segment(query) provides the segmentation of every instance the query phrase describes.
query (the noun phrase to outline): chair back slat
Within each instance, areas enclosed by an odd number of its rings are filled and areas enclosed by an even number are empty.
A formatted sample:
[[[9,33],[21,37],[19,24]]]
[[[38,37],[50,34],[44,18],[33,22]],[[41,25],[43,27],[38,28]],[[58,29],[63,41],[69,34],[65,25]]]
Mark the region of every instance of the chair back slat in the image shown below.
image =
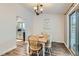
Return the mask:
[[[29,36],[29,46],[32,48],[37,49],[38,45],[38,37],[33,35],[31,36]]]

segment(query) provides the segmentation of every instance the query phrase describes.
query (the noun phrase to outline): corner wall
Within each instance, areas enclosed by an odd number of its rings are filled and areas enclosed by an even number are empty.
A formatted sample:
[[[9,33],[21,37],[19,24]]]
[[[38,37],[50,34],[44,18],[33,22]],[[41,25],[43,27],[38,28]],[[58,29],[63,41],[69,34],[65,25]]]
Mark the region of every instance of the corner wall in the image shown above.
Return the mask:
[[[16,31],[15,33],[16,29],[16,4],[5,4],[7,3],[3,4],[4,3],[0,4],[0,55],[10,50],[15,48],[16,46],[16,38],[15,40],[16,36]]]

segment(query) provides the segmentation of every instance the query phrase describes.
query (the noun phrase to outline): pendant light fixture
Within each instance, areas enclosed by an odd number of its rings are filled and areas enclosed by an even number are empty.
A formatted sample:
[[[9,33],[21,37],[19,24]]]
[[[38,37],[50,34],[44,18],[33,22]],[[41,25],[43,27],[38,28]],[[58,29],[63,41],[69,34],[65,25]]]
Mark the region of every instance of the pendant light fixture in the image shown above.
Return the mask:
[[[41,4],[37,4],[34,8],[34,10],[36,14],[37,15],[41,14],[43,11],[43,5]]]

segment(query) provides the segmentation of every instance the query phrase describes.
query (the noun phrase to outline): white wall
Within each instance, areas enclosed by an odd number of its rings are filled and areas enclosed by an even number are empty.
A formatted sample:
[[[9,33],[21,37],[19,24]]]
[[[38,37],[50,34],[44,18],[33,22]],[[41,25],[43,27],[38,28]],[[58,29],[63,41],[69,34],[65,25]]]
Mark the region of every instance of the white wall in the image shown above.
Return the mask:
[[[15,40],[16,34],[15,36],[16,32],[15,33],[16,29],[16,8],[15,4],[8,4],[4,3],[6,4],[0,4],[0,55],[16,47],[16,38]]]
[[[67,18],[65,14],[64,17],[65,19],[64,24],[64,42],[67,46]]]
[[[51,29],[50,30],[50,34],[52,35],[52,39],[51,40],[55,42],[64,42],[64,15],[59,15],[55,14],[57,15],[53,14],[41,14],[43,15],[35,16],[34,15],[33,22],[33,34],[41,34],[39,33],[43,32],[43,24],[44,26],[43,21],[46,19],[51,20],[49,21],[50,25],[49,25]]]

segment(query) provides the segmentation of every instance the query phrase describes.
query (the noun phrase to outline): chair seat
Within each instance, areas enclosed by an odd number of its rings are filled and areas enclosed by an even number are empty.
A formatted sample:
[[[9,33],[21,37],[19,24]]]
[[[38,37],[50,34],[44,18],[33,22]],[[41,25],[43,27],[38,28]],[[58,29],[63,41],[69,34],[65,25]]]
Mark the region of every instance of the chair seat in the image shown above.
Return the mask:
[[[40,44],[39,46],[35,47],[36,46],[31,46],[30,49],[34,51],[38,51],[42,48]]]

